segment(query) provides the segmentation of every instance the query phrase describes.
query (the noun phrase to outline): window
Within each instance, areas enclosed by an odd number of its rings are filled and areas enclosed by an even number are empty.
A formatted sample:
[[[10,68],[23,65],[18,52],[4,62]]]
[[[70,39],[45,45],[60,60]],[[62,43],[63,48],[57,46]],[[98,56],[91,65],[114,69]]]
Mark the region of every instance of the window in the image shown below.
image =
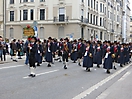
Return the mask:
[[[100,12],[102,12],[102,3],[100,3]]]
[[[44,39],[44,27],[40,27],[40,36],[39,34],[40,39]]]
[[[102,18],[100,16],[100,26],[102,26]]]
[[[45,9],[40,9],[40,20],[45,20]]]
[[[89,12],[88,14],[88,24],[89,22]]]
[[[91,18],[90,22],[92,25],[92,15],[91,13],[90,20]]]
[[[33,20],[34,18],[34,10],[32,8],[30,11],[30,19]]]
[[[63,7],[61,8],[59,8],[59,21],[65,21],[65,8]]]
[[[93,8],[93,0],[91,0],[91,8]]]
[[[10,28],[10,38],[13,38],[14,30],[13,28]]]
[[[94,0],[94,10],[96,5],[96,0]]]
[[[30,2],[34,2],[34,0],[30,0]]]
[[[23,0],[20,0],[20,4],[22,1]]]
[[[20,22],[21,20],[21,9],[20,11]]]
[[[23,10],[23,20],[28,20],[28,10]]]
[[[88,0],[88,6],[90,6],[90,0]]]
[[[96,25],[98,25],[98,16],[96,16]]]
[[[10,0],[10,4],[14,4],[14,0]]]
[[[98,1],[96,4],[96,9],[98,12]]]
[[[93,17],[93,23],[95,26],[95,14]]]
[[[10,21],[14,21],[14,11],[10,11]]]
[[[23,0],[23,2],[28,2],[28,0]]]
[[[40,0],[40,2],[45,2],[45,0]]]
[[[83,4],[84,1],[85,0],[81,0]]]

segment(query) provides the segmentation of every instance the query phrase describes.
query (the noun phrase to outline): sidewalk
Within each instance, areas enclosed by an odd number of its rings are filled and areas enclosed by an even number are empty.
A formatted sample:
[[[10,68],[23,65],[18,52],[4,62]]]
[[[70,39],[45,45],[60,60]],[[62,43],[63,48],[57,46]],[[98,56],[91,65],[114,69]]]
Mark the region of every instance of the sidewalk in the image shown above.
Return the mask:
[[[131,95],[132,87],[132,69],[130,70],[126,73],[116,82],[109,88],[105,90],[102,94],[98,96],[99,97],[95,99],[132,99],[132,93]]]
[[[6,60],[5,62],[3,58],[3,61],[0,61],[0,65],[1,64],[7,63],[14,62],[11,58],[11,56],[10,55],[6,55]],[[18,62],[20,61],[24,61],[26,58],[26,56],[22,56],[22,59],[18,59],[18,56],[16,56],[16,60],[17,58]]]

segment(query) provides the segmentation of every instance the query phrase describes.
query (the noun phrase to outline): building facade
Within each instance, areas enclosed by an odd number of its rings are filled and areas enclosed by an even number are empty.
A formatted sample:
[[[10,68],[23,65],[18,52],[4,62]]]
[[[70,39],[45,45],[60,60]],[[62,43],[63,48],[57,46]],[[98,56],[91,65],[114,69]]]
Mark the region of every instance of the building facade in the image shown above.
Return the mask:
[[[121,0],[7,0],[6,5],[6,37],[10,39],[17,38],[17,39],[21,39],[26,38],[23,34],[23,28],[27,26],[25,25],[30,25],[32,26],[35,20],[37,23],[38,37],[41,39],[47,38],[50,36],[57,38],[62,38],[67,37],[75,39],[79,38],[83,38],[87,40],[100,40],[104,41],[105,40],[109,40],[113,41],[115,40],[119,41],[122,40],[122,20],[121,22],[122,17],[123,5],[123,1]]]
[[[0,3],[0,36],[3,36],[3,0],[1,0]]]
[[[132,42],[132,16],[130,16],[130,36],[129,34],[130,37],[129,42]]]

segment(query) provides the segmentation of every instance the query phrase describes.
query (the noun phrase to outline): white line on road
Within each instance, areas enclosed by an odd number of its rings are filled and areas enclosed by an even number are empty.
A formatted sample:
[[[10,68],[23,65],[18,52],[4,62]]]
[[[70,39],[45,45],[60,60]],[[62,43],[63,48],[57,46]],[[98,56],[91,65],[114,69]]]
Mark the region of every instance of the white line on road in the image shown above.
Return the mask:
[[[85,91],[81,93],[73,98],[71,99],[83,99],[84,98],[95,90],[99,88],[99,87],[103,85],[109,81],[122,72],[127,69],[130,65],[129,65],[125,67],[116,72],[110,76],[101,81],[88,89]],[[98,99],[100,98],[95,98]]]
[[[36,76],[38,76],[51,73],[59,71],[60,70],[52,70],[54,71],[50,71],[42,73],[36,74]],[[25,78],[23,79],[29,78],[31,77],[27,76],[22,78]]]
[[[131,73],[132,72],[128,72],[124,74],[118,81],[122,81],[126,79],[125,78],[129,76]]]
[[[15,65],[17,66],[13,66],[5,67],[1,67],[0,70],[3,69],[9,69],[10,68],[21,67],[25,65]]]

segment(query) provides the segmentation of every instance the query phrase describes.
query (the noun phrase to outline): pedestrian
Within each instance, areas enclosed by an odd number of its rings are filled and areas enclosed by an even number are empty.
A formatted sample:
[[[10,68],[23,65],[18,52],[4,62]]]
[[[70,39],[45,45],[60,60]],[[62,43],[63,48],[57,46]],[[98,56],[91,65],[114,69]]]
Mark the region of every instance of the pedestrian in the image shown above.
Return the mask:
[[[36,64],[36,58],[35,57],[37,49],[36,40],[37,40],[36,37],[32,36],[34,37],[31,37],[30,43],[28,45],[27,50],[29,54],[29,61],[30,73],[29,77],[35,77],[36,76],[35,73],[36,67],[35,62]]]
[[[72,45],[71,52],[71,60],[74,62],[72,63],[76,63],[78,57],[77,50],[77,40],[74,40]]]
[[[100,68],[100,66],[102,63],[102,54],[103,52],[101,46],[101,44],[98,40],[97,45],[97,47],[95,47],[95,55],[93,56],[94,60],[94,64],[97,64],[97,67]]]
[[[39,67],[42,62],[42,48],[41,41],[39,40],[37,42],[37,46],[36,57],[37,67],[38,65]]]
[[[114,68],[113,67],[113,60],[112,55],[115,53],[112,53],[111,42],[109,40],[107,43],[107,46],[104,59],[103,68],[107,70],[106,72],[109,74],[110,74],[110,69]]]
[[[78,38],[77,51],[77,55],[78,61],[78,65],[81,66],[81,61],[84,54],[85,48],[83,43],[81,42],[84,41],[80,38],[79,40]]]
[[[45,58],[47,63],[48,63],[47,67],[51,67],[51,63],[53,62],[53,47],[52,38],[50,37],[49,36],[48,41],[46,45],[46,49],[47,47],[46,52]]]
[[[0,36],[0,56],[2,62],[3,60],[3,56],[2,58],[3,54],[3,51],[4,47],[2,39],[2,36]]]
[[[89,41],[87,41],[86,44],[85,52],[83,60],[83,67],[84,67],[87,69],[85,70],[89,72],[91,67],[93,67],[93,49],[91,45],[91,42]]]
[[[18,49],[17,48],[16,39],[15,39],[11,42],[10,46],[11,50],[11,56],[13,57],[10,57],[14,60],[13,61],[17,62],[16,57],[17,51]]]
[[[71,52],[71,46],[69,42],[69,39],[67,38],[64,39],[63,47],[62,56],[64,67],[64,69],[67,69],[69,59],[68,61],[68,58],[70,56]]]

